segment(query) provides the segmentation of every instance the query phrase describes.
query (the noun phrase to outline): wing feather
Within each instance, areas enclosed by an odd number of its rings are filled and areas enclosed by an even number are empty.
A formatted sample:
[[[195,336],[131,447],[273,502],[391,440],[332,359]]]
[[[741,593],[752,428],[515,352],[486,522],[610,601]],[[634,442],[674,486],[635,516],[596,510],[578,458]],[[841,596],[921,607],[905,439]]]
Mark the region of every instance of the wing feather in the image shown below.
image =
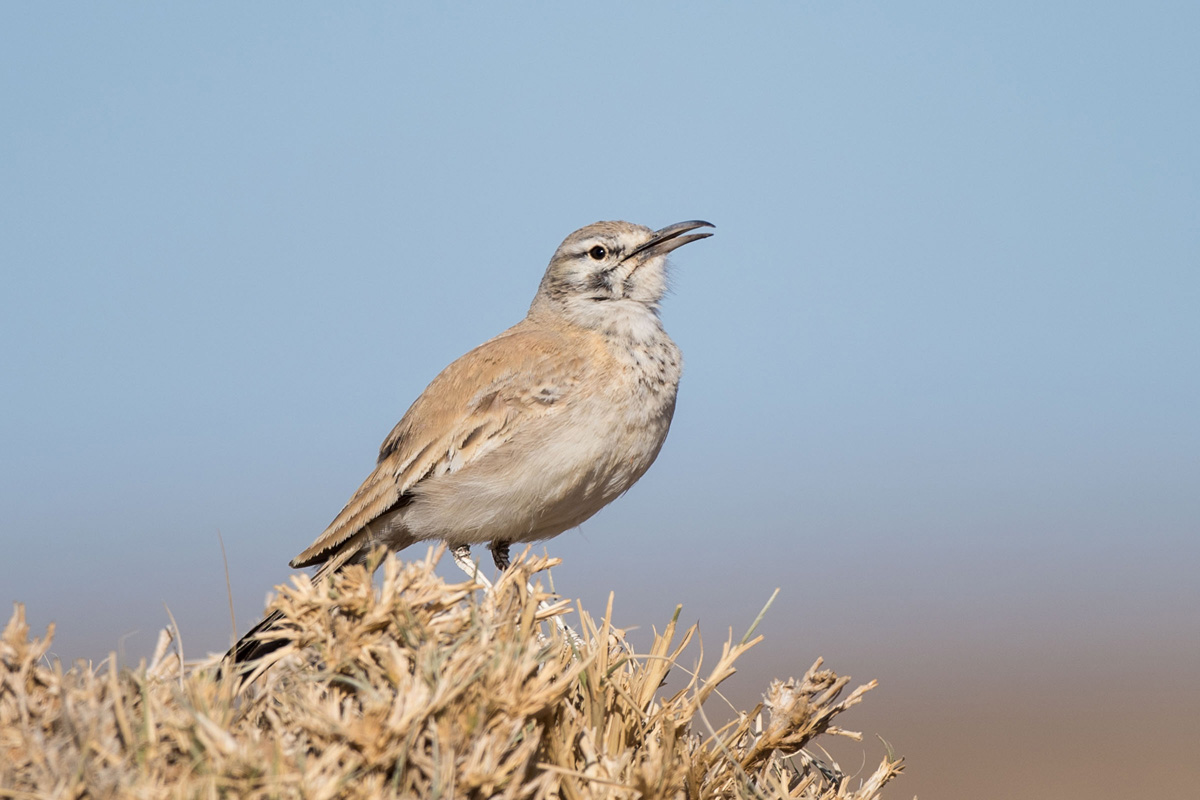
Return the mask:
[[[555,412],[557,405],[570,399],[573,389],[583,378],[587,362],[580,349],[591,343],[578,341],[579,335],[533,328],[524,322],[461,357],[440,373],[409,409],[382,444],[377,465],[325,531],[290,563],[295,569],[325,562],[345,546],[361,547],[364,539],[355,535],[397,505],[418,484],[429,477],[461,470],[510,439],[525,421]]]

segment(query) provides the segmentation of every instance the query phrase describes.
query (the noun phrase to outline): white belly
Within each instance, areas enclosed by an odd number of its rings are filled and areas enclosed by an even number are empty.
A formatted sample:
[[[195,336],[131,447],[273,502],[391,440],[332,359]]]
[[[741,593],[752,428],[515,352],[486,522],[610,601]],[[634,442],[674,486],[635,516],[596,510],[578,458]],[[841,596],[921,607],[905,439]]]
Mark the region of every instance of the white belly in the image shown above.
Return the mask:
[[[460,471],[424,480],[414,492],[414,501],[403,510],[401,519],[407,535],[416,540],[443,539],[452,545],[491,542],[526,542],[550,537],[577,526],[631,487],[653,463],[666,437],[674,408],[674,386],[669,391],[634,403],[612,403],[612,396],[576,406],[562,415],[549,417]],[[615,408],[636,409],[618,414]]]

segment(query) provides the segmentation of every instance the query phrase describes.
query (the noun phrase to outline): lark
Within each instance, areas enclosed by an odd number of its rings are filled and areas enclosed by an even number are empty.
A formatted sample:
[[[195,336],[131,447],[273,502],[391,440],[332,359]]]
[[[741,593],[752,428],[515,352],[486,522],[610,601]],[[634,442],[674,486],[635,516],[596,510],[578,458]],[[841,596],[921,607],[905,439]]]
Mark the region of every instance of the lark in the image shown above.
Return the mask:
[[[712,224],[693,220],[656,230],[623,221],[596,222],[570,234],[553,254],[525,319],[449,364],[424,390],[382,443],[375,468],[321,535],[289,563],[295,569],[317,566],[315,583],[350,564],[361,563],[380,544],[394,552],[420,541],[445,540],[462,564],[473,544],[489,544],[497,568],[508,568],[510,545],[548,539],[581,524],[627,490],[650,468],[664,444],[672,419],[682,367],[680,350],[663,329],[659,313],[667,282],[667,255],[683,245],[713,235],[691,232]],[[227,654],[234,663],[253,661],[282,646],[282,641],[258,638],[279,621],[271,614],[242,638]]]

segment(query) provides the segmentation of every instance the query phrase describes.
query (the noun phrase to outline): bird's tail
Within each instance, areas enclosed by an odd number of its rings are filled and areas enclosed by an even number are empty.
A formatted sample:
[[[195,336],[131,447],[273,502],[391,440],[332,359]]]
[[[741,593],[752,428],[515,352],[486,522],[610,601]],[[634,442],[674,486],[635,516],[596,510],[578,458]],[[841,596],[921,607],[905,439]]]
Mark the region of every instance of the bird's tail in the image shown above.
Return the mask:
[[[229,649],[222,660],[217,675],[219,680],[229,677],[237,678],[239,686],[257,673],[262,661],[291,642],[288,637],[265,637],[267,633],[276,629],[283,618],[283,613],[277,610],[270,613],[247,632]],[[365,529],[346,541],[318,570],[311,579],[315,586],[319,586],[348,564],[364,562],[368,553],[369,532]],[[271,666],[267,663],[262,671]]]
[[[226,654],[222,666],[222,674],[235,672],[242,673],[246,666],[251,666],[268,656],[287,644],[288,639],[280,638],[263,639],[262,634],[274,630],[284,615],[279,611],[274,611],[266,616],[238,640]]]

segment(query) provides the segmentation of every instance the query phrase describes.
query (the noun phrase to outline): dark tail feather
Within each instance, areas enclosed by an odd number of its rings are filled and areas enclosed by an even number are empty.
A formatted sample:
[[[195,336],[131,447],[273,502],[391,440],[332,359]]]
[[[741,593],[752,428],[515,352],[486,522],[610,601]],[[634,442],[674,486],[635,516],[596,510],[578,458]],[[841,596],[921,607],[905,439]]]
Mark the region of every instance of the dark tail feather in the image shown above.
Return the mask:
[[[281,612],[274,610],[239,639],[235,645],[227,652],[218,670],[217,676],[219,680],[229,677],[236,677],[239,687],[256,671],[258,662],[285,646],[289,640],[285,638],[262,640],[260,635],[275,628],[283,617]],[[341,545],[338,550],[317,571],[311,578],[313,585],[320,585],[332,574],[338,572],[347,564],[365,560],[366,554],[362,552],[370,528],[365,528]]]
[[[254,669],[256,663],[288,644],[288,639],[279,639],[261,640],[260,635],[275,628],[283,616],[281,612],[275,611],[265,617],[244,635],[236,643],[225,655],[218,672],[218,680],[234,676],[241,684]]]

